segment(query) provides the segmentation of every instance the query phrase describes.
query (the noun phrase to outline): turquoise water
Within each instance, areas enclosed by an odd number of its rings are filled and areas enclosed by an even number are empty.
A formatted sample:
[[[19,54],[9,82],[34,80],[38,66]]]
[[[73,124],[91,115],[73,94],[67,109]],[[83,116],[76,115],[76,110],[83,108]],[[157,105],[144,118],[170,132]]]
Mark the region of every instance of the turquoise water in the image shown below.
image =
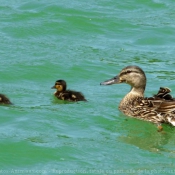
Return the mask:
[[[175,129],[164,124],[164,133],[159,133],[153,124],[128,117],[119,112],[117,107],[121,99],[129,90],[128,85],[99,86],[101,82],[116,75],[125,66],[135,64],[143,68],[147,76],[147,86],[145,95],[150,96],[156,92],[160,86],[168,86],[175,93],[175,63],[174,59],[175,51],[174,43],[175,39],[175,2],[171,0],[143,0],[125,1],[105,0],[97,1],[87,0],[41,1],[24,1],[20,0],[12,1],[1,0],[0,11],[0,72],[1,82],[0,93],[6,94],[14,104],[13,106],[1,106],[0,129],[0,174],[39,174],[43,175],[58,174],[150,174],[174,174],[175,170],[174,164],[175,152]],[[53,97],[54,92],[51,88],[57,79],[66,79],[69,88],[83,92],[88,102],[69,103],[61,102]]]

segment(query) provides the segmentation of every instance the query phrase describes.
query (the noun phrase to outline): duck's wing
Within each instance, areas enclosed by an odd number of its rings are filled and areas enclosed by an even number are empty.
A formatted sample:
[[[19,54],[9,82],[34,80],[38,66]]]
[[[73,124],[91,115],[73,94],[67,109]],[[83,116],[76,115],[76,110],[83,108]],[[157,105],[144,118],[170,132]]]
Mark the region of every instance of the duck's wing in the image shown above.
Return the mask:
[[[86,101],[86,100],[83,94],[80,92],[69,90],[67,90],[65,91],[61,93],[60,92],[59,98],[63,100],[72,101],[72,102],[75,101],[73,102],[80,101]]]
[[[162,101],[156,111],[162,113],[174,113],[175,115],[175,101]]]
[[[63,91],[65,92],[61,92],[58,97],[58,98],[62,100],[73,101],[71,99],[71,95],[69,91]]]
[[[171,113],[175,111],[175,100],[171,94],[170,95],[171,90],[167,87],[160,87],[160,88],[157,94],[152,97],[155,98],[151,101],[153,101],[153,104],[156,108],[158,112],[165,113],[169,113],[169,112]],[[148,98],[148,100],[150,99],[152,98]]]
[[[87,101],[84,96],[81,92],[74,91],[70,91],[70,98],[74,101]]]
[[[155,110],[156,112],[163,113],[175,112],[175,101],[165,100],[160,99],[156,99],[144,98],[146,99],[142,100],[140,105],[141,105],[149,109],[150,110]]]
[[[141,118],[144,120],[147,119],[147,120],[157,124],[162,123],[169,123],[175,126],[175,101],[171,100],[160,99],[160,98],[155,99],[145,98],[146,99],[142,99],[139,105],[140,106],[142,106],[142,109],[140,111]]]
[[[146,98],[142,101],[143,105],[148,105],[146,106],[150,107],[158,112],[160,112],[165,113],[175,111],[175,100],[170,93],[172,91],[169,88],[165,87],[160,87],[160,88],[157,94],[152,97],[150,97]]]
[[[175,101],[163,101],[160,105],[158,109],[157,108],[157,112],[161,113],[159,114],[163,116],[166,123],[170,123],[171,125],[175,126]]]

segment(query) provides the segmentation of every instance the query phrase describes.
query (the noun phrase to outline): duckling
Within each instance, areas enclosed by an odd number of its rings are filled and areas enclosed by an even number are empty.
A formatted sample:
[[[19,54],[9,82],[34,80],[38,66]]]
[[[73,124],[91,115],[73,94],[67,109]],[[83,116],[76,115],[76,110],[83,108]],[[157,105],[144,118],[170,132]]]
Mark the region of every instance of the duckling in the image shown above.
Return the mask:
[[[129,93],[125,95],[125,96],[121,101],[119,105],[119,110],[123,112],[125,115],[136,118],[154,123],[158,125],[159,132],[163,129],[161,125],[163,123],[167,123],[172,125],[175,126],[175,102],[174,98],[168,93],[171,91],[169,88],[163,88],[161,87],[158,93],[154,96],[150,98],[146,98],[144,97],[144,93],[146,85],[146,76],[144,72],[140,67],[136,66],[128,66],[124,68],[123,68],[119,74],[113,78],[108,80],[101,83],[101,85],[108,85],[124,83],[128,84],[132,87]]]
[[[56,92],[54,94],[58,99],[68,101],[74,102],[79,101],[87,101],[82,93],[80,92],[75,91],[71,90],[67,90],[67,86],[65,81],[63,80],[58,80],[54,83],[56,84],[52,87],[52,89],[56,89]]]
[[[157,94],[152,97],[159,98],[161,98],[167,100],[174,100],[174,99],[171,94],[168,94],[172,91],[167,87],[160,87],[160,88]]]
[[[12,104],[8,97],[7,98],[4,94],[0,94],[0,104]]]

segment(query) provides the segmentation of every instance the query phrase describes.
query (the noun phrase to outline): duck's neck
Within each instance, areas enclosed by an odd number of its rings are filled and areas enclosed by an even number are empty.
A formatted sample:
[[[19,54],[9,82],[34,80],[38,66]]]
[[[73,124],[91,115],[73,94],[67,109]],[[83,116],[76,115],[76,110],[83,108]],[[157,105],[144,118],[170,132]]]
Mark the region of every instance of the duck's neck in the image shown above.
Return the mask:
[[[135,88],[137,87],[132,87],[130,91],[127,95],[130,94],[134,94],[141,97],[145,97],[144,96],[145,87],[141,87]]]
[[[138,102],[138,100],[144,98],[144,92],[145,88],[136,88],[132,87],[131,91],[121,100],[119,107],[120,110],[126,114],[126,111],[135,106]]]

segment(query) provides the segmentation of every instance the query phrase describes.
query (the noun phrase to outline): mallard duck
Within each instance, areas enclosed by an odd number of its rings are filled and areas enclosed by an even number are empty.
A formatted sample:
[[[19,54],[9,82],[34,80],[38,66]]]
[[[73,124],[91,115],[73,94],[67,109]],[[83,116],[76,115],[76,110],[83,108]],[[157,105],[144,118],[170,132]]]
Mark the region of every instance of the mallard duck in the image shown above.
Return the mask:
[[[3,94],[0,94],[0,104],[12,104],[10,100]]]
[[[84,96],[81,92],[73,91],[74,90],[69,90],[65,89],[67,88],[66,82],[63,80],[58,80],[54,83],[56,84],[52,87],[52,89],[56,89],[56,92],[54,94],[57,98],[61,100],[72,101],[87,101]]]
[[[144,97],[144,93],[146,85],[146,76],[144,72],[140,67],[136,66],[128,66],[121,70],[121,71],[118,75],[113,78],[108,80],[101,83],[101,85],[109,85],[123,83],[130,84],[131,88],[130,92],[122,99],[119,105],[119,110],[123,112],[125,115],[133,117],[154,123],[158,125],[159,130],[163,130],[161,124],[163,123],[167,123],[172,125],[175,126],[175,99],[169,94],[171,90],[168,88],[163,88],[161,87],[158,93],[152,97],[146,98]]]

